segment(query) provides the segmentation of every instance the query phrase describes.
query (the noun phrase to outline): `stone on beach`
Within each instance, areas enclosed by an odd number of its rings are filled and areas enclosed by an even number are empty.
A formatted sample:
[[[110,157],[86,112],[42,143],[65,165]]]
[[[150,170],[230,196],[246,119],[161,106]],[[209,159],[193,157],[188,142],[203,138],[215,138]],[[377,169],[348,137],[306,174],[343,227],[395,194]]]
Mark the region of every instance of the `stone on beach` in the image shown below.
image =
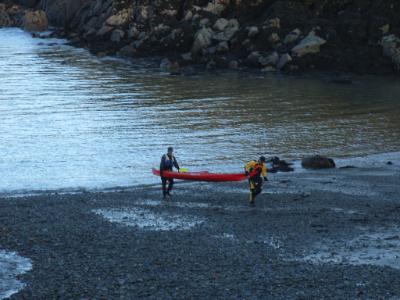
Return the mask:
[[[303,168],[310,169],[320,169],[333,168],[337,167],[333,159],[323,156],[317,155],[313,155],[315,156],[310,156],[303,159],[302,158],[301,164]]]

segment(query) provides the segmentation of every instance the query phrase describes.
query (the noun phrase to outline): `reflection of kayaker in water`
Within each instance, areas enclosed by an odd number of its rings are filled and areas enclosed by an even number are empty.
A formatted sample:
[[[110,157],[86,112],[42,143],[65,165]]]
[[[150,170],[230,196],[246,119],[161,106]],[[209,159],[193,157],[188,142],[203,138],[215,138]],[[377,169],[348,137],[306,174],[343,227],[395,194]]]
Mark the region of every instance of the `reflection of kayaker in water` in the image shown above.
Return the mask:
[[[263,180],[267,182],[267,171],[266,160],[264,156],[261,156],[258,161],[253,160],[247,163],[245,167],[245,173],[249,180],[249,186],[250,190],[249,203],[251,205],[255,205],[255,200],[256,196],[262,192]]]
[[[168,147],[168,149],[167,154],[164,154],[161,159],[160,168],[160,173],[162,184],[163,195],[164,199],[168,196],[171,197],[170,193],[173,187],[174,181],[173,177],[168,179],[164,177],[163,176],[163,171],[172,171],[174,166],[179,172],[180,168],[174,155],[173,154],[173,147]],[[167,180],[168,182],[168,189],[167,186]]]

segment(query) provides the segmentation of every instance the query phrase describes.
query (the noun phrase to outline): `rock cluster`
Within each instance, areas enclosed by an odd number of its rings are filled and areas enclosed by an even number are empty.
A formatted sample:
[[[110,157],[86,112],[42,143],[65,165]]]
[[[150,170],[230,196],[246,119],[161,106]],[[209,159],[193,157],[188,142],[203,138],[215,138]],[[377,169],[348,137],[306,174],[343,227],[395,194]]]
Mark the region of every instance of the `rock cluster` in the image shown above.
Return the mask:
[[[400,3],[394,0],[382,1],[363,0],[355,2],[344,0],[331,1],[317,0],[300,0],[296,1],[282,0],[169,0],[161,1],[139,0],[131,1],[117,0],[97,1],[81,0],[37,0],[25,1],[15,1],[31,9],[44,10],[51,24],[58,26],[58,34],[69,38],[74,45],[86,47],[98,55],[117,55],[129,57],[150,56],[163,56],[181,67],[195,64],[208,69],[217,68],[230,68],[235,69],[254,68],[268,72],[282,71],[287,72],[296,72],[304,70],[321,70],[363,73],[393,73],[399,70],[400,63],[399,52],[400,20],[397,16],[400,11]],[[0,8],[0,25],[7,26],[11,23]],[[45,20],[39,27],[44,28]]]
[[[15,4],[10,4],[0,3],[0,27],[23,27],[26,31],[37,32],[44,31],[48,29],[48,19],[46,13],[42,10],[36,9],[38,10],[28,9],[24,8],[19,5]]]

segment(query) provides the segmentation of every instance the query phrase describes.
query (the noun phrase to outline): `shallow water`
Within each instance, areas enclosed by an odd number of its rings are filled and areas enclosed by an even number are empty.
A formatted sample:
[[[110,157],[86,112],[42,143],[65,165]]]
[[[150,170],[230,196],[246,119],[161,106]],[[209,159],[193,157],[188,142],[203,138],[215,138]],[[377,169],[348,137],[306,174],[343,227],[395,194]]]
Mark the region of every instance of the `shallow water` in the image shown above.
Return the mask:
[[[236,74],[185,76],[170,76],[162,73],[149,62],[137,61],[130,64],[116,59],[94,57],[84,50],[70,47],[60,40],[33,39],[29,34],[17,29],[0,29],[0,175],[0,193],[31,190],[84,188],[88,189],[117,187],[159,182],[151,175],[150,168],[157,165],[167,145],[175,145],[177,158],[189,169],[198,170],[241,171],[243,162],[260,154],[273,155],[294,159],[310,154],[317,153],[338,157],[349,157],[400,150],[400,83],[399,79],[358,78],[354,85],[337,85],[321,79]]]
[[[192,216],[188,216],[177,214],[162,213],[162,214],[153,212],[149,209],[136,208],[120,208],[112,209],[114,208],[97,209],[92,212],[101,216],[111,222],[122,224],[122,225],[135,227],[143,230],[158,231],[187,230],[191,229],[203,223],[204,220]]]
[[[0,249],[0,299],[5,299],[16,293],[23,288],[24,288],[25,284],[17,279],[17,275],[18,276],[25,273],[32,269],[32,264],[30,260],[26,258],[22,257],[18,255],[14,252],[10,252]]]

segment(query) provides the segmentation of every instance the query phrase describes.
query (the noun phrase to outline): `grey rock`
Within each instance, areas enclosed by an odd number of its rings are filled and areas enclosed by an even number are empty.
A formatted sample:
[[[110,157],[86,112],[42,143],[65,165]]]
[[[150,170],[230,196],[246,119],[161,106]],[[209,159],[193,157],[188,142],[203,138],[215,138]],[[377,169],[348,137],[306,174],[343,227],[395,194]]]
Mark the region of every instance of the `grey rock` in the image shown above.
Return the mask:
[[[125,32],[123,30],[119,29],[115,29],[112,33],[110,39],[111,41],[115,43],[119,43],[124,37],[125,36]]]
[[[262,57],[258,51],[254,51],[250,53],[247,58],[247,62],[253,65],[258,65],[260,60]]]
[[[228,25],[229,21],[228,20],[224,18],[219,18],[221,19],[218,19],[215,23],[213,27],[214,30],[219,31],[224,31],[224,30]]]
[[[193,18],[193,14],[192,11],[188,10],[190,11],[187,11],[184,17],[184,21],[189,21]]]
[[[309,54],[319,53],[320,51],[320,46],[325,44],[326,42],[327,41],[317,36],[314,31],[311,31],[308,36],[303,39],[300,43],[291,50],[292,54],[299,57]]]
[[[268,39],[268,40],[271,44],[275,44],[280,41],[280,38],[278,33],[271,33],[271,34]]]
[[[281,56],[277,64],[277,69],[281,70],[283,68],[290,62],[292,61],[292,57],[287,53],[286,53],[282,55]]]
[[[205,27],[203,26],[208,26],[210,24],[210,20],[208,18],[204,18],[200,20],[199,25]]]
[[[206,48],[210,46],[212,42],[211,37],[212,39],[213,31],[209,28],[202,28],[196,32],[194,39],[194,42],[192,48],[192,52],[197,53],[202,49]]]
[[[236,33],[239,29],[239,22],[235,19],[230,19],[222,32],[217,32],[213,34],[212,38],[219,41],[229,41]]]
[[[286,44],[288,44],[296,42],[299,38],[301,34],[301,33],[300,29],[296,29],[294,30],[285,36],[283,43]]]
[[[227,53],[229,50],[229,46],[227,42],[225,41],[223,41],[219,43],[216,48],[216,52],[219,53]]]
[[[396,69],[400,69],[400,39],[396,36],[393,34],[383,37],[381,42],[383,50],[383,54],[391,59]]]
[[[189,52],[182,54],[181,57],[184,61],[192,61],[192,54]]]
[[[259,34],[259,30],[257,26],[251,26],[250,28],[249,26],[248,32],[248,36],[249,38],[253,38],[257,36]]]
[[[135,27],[137,26],[133,26],[130,28],[129,29],[127,33],[129,38],[131,38],[135,39],[139,37],[140,33],[140,31]]]
[[[263,66],[268,66],[268,65],[272,66],[276,66],[279,60],[279,54],[277,52],[273,52],[273,53],[269,55],[266,57],[260,57],[259,59],[259,63]]]
[[[207,4],[207,5],[203,10],[211,13],[216,15],[220,15],[226,8],[227,4],[227,2],[221,1],[212,1]]]

